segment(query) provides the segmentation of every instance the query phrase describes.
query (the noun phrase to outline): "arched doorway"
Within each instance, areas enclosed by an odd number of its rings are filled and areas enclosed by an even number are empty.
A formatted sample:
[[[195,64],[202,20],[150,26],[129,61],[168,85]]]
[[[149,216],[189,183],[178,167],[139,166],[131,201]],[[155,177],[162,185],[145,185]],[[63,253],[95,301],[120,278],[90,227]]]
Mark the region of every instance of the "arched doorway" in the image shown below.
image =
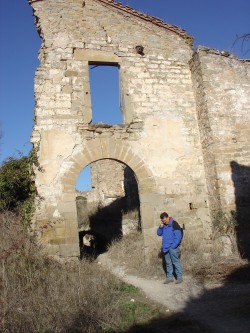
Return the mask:
[[[138,190],[140,201],[140,209],[141,227],[144,239],[145,255],[150,251],[150,244],[154,238],[155,231],[154,233],[155,222],[158,217],[155,207],[160,205],[164,205],[162,196],[157,193],[154,178],[150,170],[143,161],[133,150],[127,142],[125,143],[121,140],[102,138],[104,139],[98,139],[90,140],[85,147],[80,146],[76,147],[73,155],[65,162],[65,166],[63,165],[66,171],[62,179],[62,185],[63,189],[61,206],[70,208],[66,212],[64,207],[65,227],[65,234],[74,235],[74,253],[78,253],[78,246],[79,242],[78,237],[78,230],[75,189],[77,178],[83,168],[88,165],[99,160],[110,159],[120,162],[129,167],[133,172],[136,178],[138,186]]]
[[[134,231],[141,231],[140,204],[137,181],[133,171],[129,167],[122,163],[112,159],[102,159],[90,164],[86,169],[90,171],[88,175],[83,169],[78,178],[76,185],[76,198],[77,218],[79,234],[80,257],[86,256],[90,256],[94,257],[106,251],[112,242],[120,239],[124,236]]]

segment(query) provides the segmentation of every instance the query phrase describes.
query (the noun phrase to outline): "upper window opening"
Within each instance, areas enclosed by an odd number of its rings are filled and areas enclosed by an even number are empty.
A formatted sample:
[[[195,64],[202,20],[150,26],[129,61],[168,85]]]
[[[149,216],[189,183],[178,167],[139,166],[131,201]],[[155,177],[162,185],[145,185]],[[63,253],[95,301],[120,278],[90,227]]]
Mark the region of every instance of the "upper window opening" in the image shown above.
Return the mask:
[[[92,123],[100,122],[112,125],[117,124],[123,124],[122,114],[120,109],[119,86],[119,69],[118,65],[110,64],[106,64],[90,63],[89,66],[90,90],[91,94],[92,116]]]

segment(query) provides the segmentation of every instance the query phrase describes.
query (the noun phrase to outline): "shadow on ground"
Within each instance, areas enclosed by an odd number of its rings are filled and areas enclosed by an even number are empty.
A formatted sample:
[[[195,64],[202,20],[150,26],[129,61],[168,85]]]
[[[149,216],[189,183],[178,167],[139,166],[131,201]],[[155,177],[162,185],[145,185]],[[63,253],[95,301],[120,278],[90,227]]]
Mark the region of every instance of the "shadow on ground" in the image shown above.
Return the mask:
[[[219,333],[248,333],[250,326],[250,263],[246,264],[230,273],[225,279],[222,285],[209,288],[205,288],[199,297],[190,299],[183,310],[174,314],[166,318],[155,318],[149,322],[144,324],[136,324],[126,331],[126,333],[154,332],[155,333],[166,332],[171,333],[188,332]],[[178,294],[178,286],[171,286],[175,288]],[[124,333],[123,330],[118,333]]]
[[[239,268],[234,270],[224,279],[223,283],[211,284],[206,285],[199,296],[191,298],[187,301],[185,307],[180,311],[175,312],[173,308],[165,315],[160,314],[148,322],[144,323],[140,323],[136,322],[125,330],[119,330],[111,329],[104,332],[117,333],[208,333],[248,333],[250,325],[250,264],[246,263]],[[76,317],[72,327],[80,327],[83,329],[78,332],[84,332],[84,321],[80,313]],[[171,284],[171,286],[167,285],[162,285],[163,294],[165,288],[172,288],[176,289],[176,294],[182,290],[180,285]],[[75,331],[70,328],[65,332],[70,333]],[[166,310],[166,303],[161,306]],[[102,332],[98,328],[96,332]],[[154,279],[150,283],[154,284]],[[168,303],[171,304],[171,298]]]

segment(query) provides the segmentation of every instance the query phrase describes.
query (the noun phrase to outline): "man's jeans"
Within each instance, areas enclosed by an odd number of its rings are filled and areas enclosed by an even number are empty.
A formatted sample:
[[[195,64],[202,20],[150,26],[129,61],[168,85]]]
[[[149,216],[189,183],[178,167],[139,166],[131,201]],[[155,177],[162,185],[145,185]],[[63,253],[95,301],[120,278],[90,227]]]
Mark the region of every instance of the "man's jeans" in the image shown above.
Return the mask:
[[[177,279],[181,279],[182,277],[182,269],[179,258],[179,248],[174,249],[170,248],[170,250],[165,254],[164,255],[166,263],[166,274],[168,279],[172,279],[173,277],[173,273],[175,272]]]

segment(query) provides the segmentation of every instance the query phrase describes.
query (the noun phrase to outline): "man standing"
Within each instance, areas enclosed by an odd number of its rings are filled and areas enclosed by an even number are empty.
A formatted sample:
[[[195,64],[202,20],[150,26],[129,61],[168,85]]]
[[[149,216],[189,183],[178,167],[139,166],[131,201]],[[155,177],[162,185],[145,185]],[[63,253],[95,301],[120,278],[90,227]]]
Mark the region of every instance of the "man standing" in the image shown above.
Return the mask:
[[[162,250],[165,258],[166,266],[166,279],[164,282],[165,285],[174,281],[173,277],[175,272],[176,278],[176,284],[182,283],[183,279],[182,278],[182,269],[181,264],[179,258],[179,246],[181,242],[182,238],[182,234],[181,229],[178,223],[164,211],[160,216],[161,221],[160,225],[157,230],[157,235],[162,237]]]

